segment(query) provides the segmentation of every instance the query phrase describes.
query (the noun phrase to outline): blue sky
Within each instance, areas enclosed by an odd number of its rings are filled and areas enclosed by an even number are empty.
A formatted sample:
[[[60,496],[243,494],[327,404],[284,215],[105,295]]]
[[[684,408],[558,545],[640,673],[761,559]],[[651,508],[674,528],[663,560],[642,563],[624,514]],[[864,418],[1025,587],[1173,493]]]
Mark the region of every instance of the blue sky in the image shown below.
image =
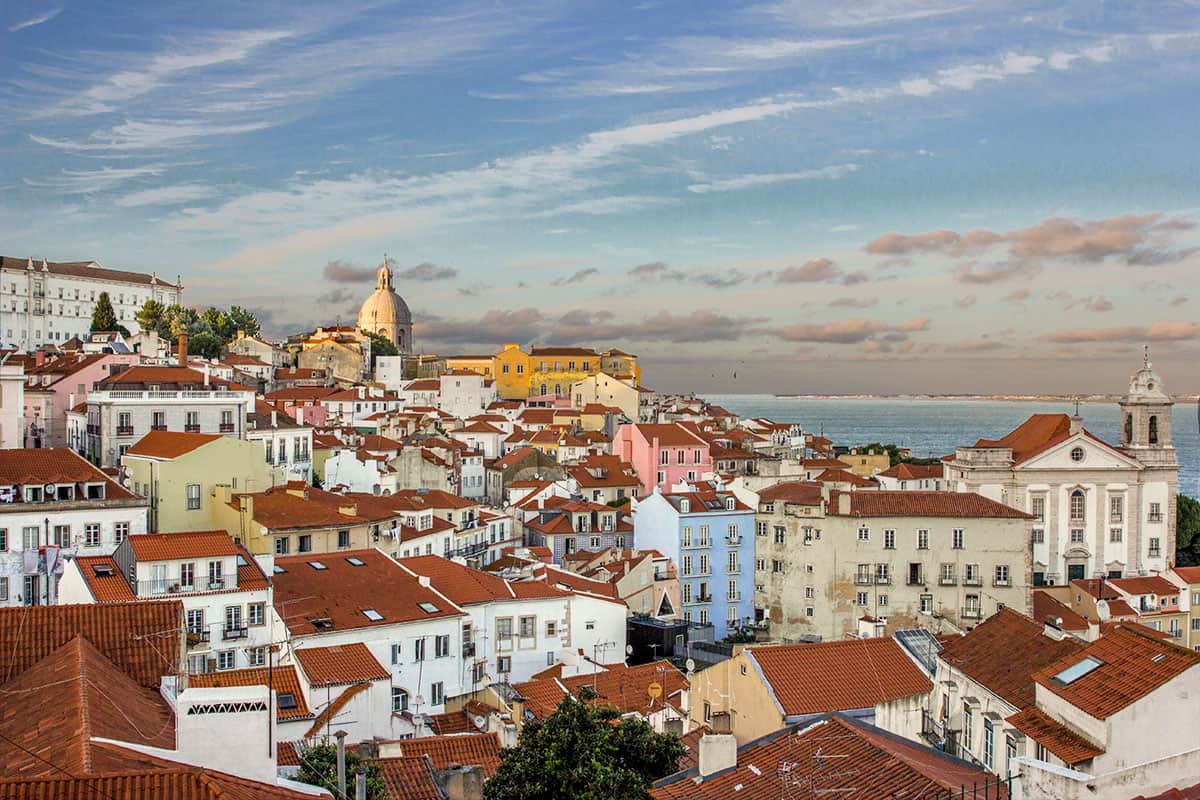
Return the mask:
[[[398,287],[415,312],[417,344],[429,352],[480,351],[505,341],[621,346],[644,356],[648,383],[670,389],[773,391],[1118,391],[1147,341],[1172,390],[1198,384],[1200,167],[1194,135],[1200,127],[1200,7],[1191,2],[978,3],[928,0],[688,2],[81,4],[11,0],[0,7],[0,219],[4,255],[96,260],[107,266],[183,275],[189,304],[247,304],[277,333],[352,318],[385,251],[395,262]]]

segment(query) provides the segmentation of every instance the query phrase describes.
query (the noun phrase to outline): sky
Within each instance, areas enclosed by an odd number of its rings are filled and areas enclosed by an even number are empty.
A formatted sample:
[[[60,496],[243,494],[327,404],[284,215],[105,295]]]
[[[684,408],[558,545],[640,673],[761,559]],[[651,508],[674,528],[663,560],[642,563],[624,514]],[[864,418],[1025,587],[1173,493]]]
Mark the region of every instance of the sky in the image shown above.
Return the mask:
[[[414,317],[417,348],[442,354],[488,352],[505,342],[618,347],[640,355],[647,385],[665,390],[825,393],[966,392],[1121,393],[1146,344],[1169,390],[1194,393],[1200,386],[1200,5],[1195,2],[936,2],[932,0],[590,1],[146,3],[7,0],[0,5],[0,253],[183,276],[187,305],[247,305],[275,336],[354,318],[386,254]]]

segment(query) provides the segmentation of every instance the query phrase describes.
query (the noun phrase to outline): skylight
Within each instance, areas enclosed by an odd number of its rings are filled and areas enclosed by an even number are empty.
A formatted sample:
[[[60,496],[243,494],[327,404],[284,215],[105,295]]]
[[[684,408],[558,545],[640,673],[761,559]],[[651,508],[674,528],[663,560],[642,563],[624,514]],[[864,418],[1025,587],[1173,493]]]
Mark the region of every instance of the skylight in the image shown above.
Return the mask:
[[[424,612],[429,614],[438,613],[440,609],[435,605],[431,603],[427,602],[422,602],[418,605]]]
[[[320,571],[328,569],[326,565],[319,561],[311,561],[307,563],[315,570]]]
[[[361,612],[371,621],[383,621],[383,616],[378,612],[374,609],[365,609]]]
[[[365,562],[360,559],[356,557],[347,557],[345,560],[350,564],[357,567],[365,566]]]
[[[280,693],[277,696],[278,706],[280,710],[297,709],[297,703],[293,693]]]
[[[1158,663],[1162,661],[1166,658],[1166,653],[1158,653],[1152,657],[1151,662]]]
[[[1053,676],[1052,680],[1062,685],[1069,685],[1092,672],[1104,663],[1091,656],[1085,656],[1083,659]]]
[[[273,574],[283,574],[287,571],[282,567],[278,565],[273,565]]]

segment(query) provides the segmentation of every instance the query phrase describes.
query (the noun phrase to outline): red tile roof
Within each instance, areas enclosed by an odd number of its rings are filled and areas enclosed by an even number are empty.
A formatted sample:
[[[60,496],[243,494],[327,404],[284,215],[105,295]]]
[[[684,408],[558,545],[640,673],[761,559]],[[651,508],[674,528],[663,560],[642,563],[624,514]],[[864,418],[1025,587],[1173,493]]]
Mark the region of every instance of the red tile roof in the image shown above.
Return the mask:
[[[1070,637],[1057,642],[1043,634],[1043,626],[1011,609],[1003,608],[963,636],[950,641],[939,654],[939,658],[1000,697],[1018,710],[1033,705],[1035,700],[1034,673],[1059,659],[1079,653],[1083,645]]]
[[[101,603],[134,601],[137,597],[112,556],[78,556],[75,561],[81,575],[91,592],[96,602]],[[98,574],[94,568],[100,566],[105,574]]]
[[[944,468],[942,464],[932,465],[921,465],[901,463],[879,473],[879,476],[903,480],[938,479],[944,476]]]
[[[313,800],[314,794],[289,789],[270,783],[258,782],[218,772],[206,767],[194,767],[158,760],[158,768],[148,771],[138,772],[122,770],[83,777],[65,777],[57,776],[34,779],[0,779],[0,797],[16,800],[130,800]]]
[[[1037,683],[1096,719],[1105,719],[1132,704],[1176,677],[1200,664],[1200,654],[1148,635],[1124,625],[1118,625],[1085,648],[1069,657],[1058,660],[1042,669],[1033,676]],[[1078,663],[1087,656],[1100,661],[1100,666],[1066,685],[1054,678],[1058,673]]]
[[[1079,733],[1054,719],[1036,707],[1032,706],[1006,718],[1006,721],[1044,747],[1070,767],[1104,753],[1104,748],[1095,744]]]
[[[135,496],[93,465],[68,448],[44,448],[40,449],[0,449],[0,485],[21,485],[30,484],[40,486],[47,483],[93,483],[102,482],[106,484],[105,499],[127,499]]]
[[[1180,567],[1177,566],[1172,569],[1183,581],[1189,584],[1196,584],[1200,583],[1200,566]]]
[[[133,535],[129,539],[130,545],[138,561],[160,561],[214,557],[226,557],[238,554],[237,546],[227,531],[204,531],[146,534]]]
[[[972,517],[987,518],[1032,519],[1028,514],[975,493],[959,492],[880,490],[859,492],[832,492],[826,513],[839,516],[839,501],[842,496],[850,497],[849,517],[876,517],[899,516],[924,517]]]
[[[1135,595],[1151,594],[1156,595],[1177,596],[1180,591],[1179,587],[1164,577],[1157,575],[1152,576],[1111,579],[1106,580],[1124,593]]]
[[[44,262],[35,258],[32,262],[33,272],[42,272],[43,262],[46,268],[44,271],[54,275],[63,275],[109,281],[113,281],[175,287],[175,283],[152,274],[105,268],[92,261],[74,262]],[[26,259],[3,256],[0,260],[0,265],[6,270],[27,270],[31,259]]]
[[[594,580],[560,569],[549,564],[538,564],[534,569],[533,576],[535,580],[543,581],[552,586],[561,588],[565,587],[571,591],[583,593],[623,604],[615,586],[607,582]],[[536,555],[539,548],[528,548]]]
[[[928,691],[933,687],[928,678],[892,638],[842,640],[812,644],[749,646],[744,651],[757,663],[763,677],[785,715],[818,713],[872,707],[877,704]]]
[[[681,704],[680,694],[688,692],[689,686],[686,676],[666,659],[631,667],[620,665],[610,666],[607,671],[581,674],[566,678],[553,677],[520,683],[512,687],[526,700],[525,709],[538,718],[544,718],[552,713],[565,696],[577,697],[582,686],[594,687],[597,694],[596,703],[614,707],[623,714],[634,713],[646,716],[669,705],[678,709]],[[655,683],[663,690],[658,698],[651,698],[648,687]]]
[[[777,800],[781,795],[781,774],[786,774],[789,784],[804,792],[838,790],[835,796],[861,800],[882,800],[886,798],[947,796],[950,789],[956,795],[965,787],[969,794],[973,785],[993,781],[990,798],[1006,798],[1007,792],[994,786],[995,777],[972,765],[842,715],[832,715],[816,723],[781,730],[739,748],[736,767],[700,779],[693,769],[657,781],[650,795],[656,800]],[[821,755],[838,755],[835,764]],[[839,791],[850,787],[854,792]]]
[[[815,482],[794,481],[775,484],[762,490],[759,494],[759,502],[780,502],[819,506],[822,501],[822,488],[820,484]]]
[[[677,423],[653,424],[643,424],[631,425],[648,444],[652,444],[656,438],[660,446],[671,447],[687,447],[708,446],[703,438],[685,426]]]
[[[1014,464],[1018,464],[1070,437],[1070,417],[1066,414],[1056,413],[1054,414],[1034,414],[1005,436],[995,440],[979,439],[973,447],[980,448],[1012,448]]]
[[[1157,794],[1151,797],[1140,795],[1131,800],[1200,800],[1200,783],[1187,787],[1174,787],[1160,794]]]
[[[277,719],[282,720],[308,719],[313,716],[305,700],[299,675],[294,665],[284,665],[271,668],[251,668],[192,675],[188,677],[188,688],[234,687],[249,686],[269,686],[278,694],[292,694],[297,707],[287,709],[277,706]]]
[[[439,556],[423,555],[403,559],[399,562],[418,576],[428,577],[432,588],[460,606],[498,601],[533,599],[547,597],[566,597],[570,593],[539,582],[510,582],[484,571],[474,569]]]
[[[1056,599],[1047,592],[1034,589],[1033,594],[1034,622],[1044,622],[1048,616],[1057,618],[1061,620],[1061,628],[1066,631],[1087,631],[1089,626],[1087,620],[1067,606]]]
[[[274,563],[277,570],[273,577],[275,607],[293,635],[314,634],[329,630],[343,630],[393,624],[431,618],[460,616],[463,612],[451,602],[430,588],[421,586],[416,575],[376,549],[277,558]],[[376,611],[383,619],[373,622],[364,613],[367,609]],[[428,613],[420,607],[422,603],[430,603],[436,610]],[[349,557],[362,562],[362,567],[348,562]],[[324,565],[324,569],[314,568],[313,563]]]
[[[387,786],[389,800],[445,800],[445,795],[437,782],[430,762],[423,755],[403,758],[384,758],[373,761]]]
[[[428,757],[434,769],[443,770],[455,765],[467,766],[476,765],[481,767],[485,777],[493,777],[500,763],[500,739],[496,733],[468,733],[470,734],[440,735],[401,740],[395,743],[401,751],[401,758]],[[392,759],[378,759],[380,765]]]
[[[353,643],[326,647],[299,648],[293,653],[313,687],[347,685],[364,681],[387,680],[391,675],[372,654],[364,643]]]
[[[107,605],[89,604],[0,608],[0,653],[4,653],[4,663],[0,663],[0,685],[4,685],[77,636],[83,635],[102,653],[141,686],[157,688],[163,675],[175,674],[180,671],[179,658],[183,625],[183,605],[176,601],[150,601]]]

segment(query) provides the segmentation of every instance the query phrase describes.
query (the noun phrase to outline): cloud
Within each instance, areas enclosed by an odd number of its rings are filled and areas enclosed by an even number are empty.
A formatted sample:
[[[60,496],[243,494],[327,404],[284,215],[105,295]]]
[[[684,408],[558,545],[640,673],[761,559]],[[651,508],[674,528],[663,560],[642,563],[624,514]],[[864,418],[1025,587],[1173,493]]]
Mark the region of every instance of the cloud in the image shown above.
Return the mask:
[[[533,307],[515,310],[495,309],[487,311],[477,319],[467,320],[452,320],[429,314],[414,314],[414,338],[445,344],[500,344],[508,342],[527,342],[537,338],[543,318],[542,313]]]
[[[842,285],[854,285],[866,282],[870,280],[869,274],[863,271],[852,271],[844,275],[842,279]]]
[[[18,22],[10,26],[7,30],[11,33],[46,23],[54,19],[63,11],[63,7],[55,7],[48,11],[33,17]]]
[[[110,167],[106,166],[96,170],[72,170],[64,169],[54,176],[44,179],[24,179],[24,183],[32,187],[52,189],[57,192],[68,194],[90,194],[108,191],[128,182],[143,178],[160,176],[173,165],[162,163],[151,163],[132,167]]]
[[[955,343],[944,345],[945,352],[954,353],[981,353],[999,350],[1005,347],[1004,343],[999,341],[986,339],[977,341]]]
[[[323,275],[326,280],[342,283],[362,283],[375,280],[377,268],[363,268],[342,260],[335,260],[327,263],[323,269]]]
[[[766,186],[786,182],[817,180],[833,180],[842,178],[861,169],[860,165],[852,163],[828,166],[818,169],[784,173],[750,174],[715,180],[705,183],[696,183],[688,186],[688,191],[695,193],[705,193],[731,191]]]
[[[672,268],[663,261],[640,264],[630,269],[627,274],[631,277],[642,280],[661,280],[665,279],[678,280],[684,279],[685,275],[682,271]]]
[[[695,283],[710,288],[726,288],[744,283],[756,277],[736,268],[719,271],[709,270],[696,270],[690,271],[672,267],[664,262],[652,262],[638,265],[627,271],[627,275],[635,280],[648,281],[666,281]],[[757,277],[762,278],[766,273],[760,273]]]
[[[822,257],[810,260],[801,265],[788,266],[774,274],[775,281],[782,284],[789,284],[828,281],[837,278],[841,273],[830,259]]]
[[[766,319],[730,316],[714,310],[698,310],[685,314],[676,315],[664,310],[645,318],[638,323],[626,327],[630,337],[654,341],[663,340],[678,343],[711,342],[725,342],[737,339],[757,328]]]
[[[954,302],[955,306],[960,309],[967,309],[975,305],[977,301],[977,297],[973,294],[958,297]]]
[[[396,271],[395,278],[401,280],[423,282],[433,282],[447,280],[457,277],[459,273],[456,268],[436,265],[428,262],[423,262],[408,268]]]
[[[1102,313],[1112,311],[1114,307],[1112,303],[1106,298],[1102,296],[1097,296],[1089,301],[1085,306],[1086,310],[1098,313]]]
[[[1181,341],[1191,340],[1200,336],[1200,322],[1159,320],[1148,326],[1123,326],[1104,328],[1081,328],[1052,331],[1039,337],[1042,341],[1054,343],[1069,344],[1103,342]]]
[[[201,184],[181,184],[137,191],[114,199],[114,204],[120,207],[134,207],[168,205],[175,205],[209,199],[217,195],[217,190],[213,187]]]
[[[924,234],[908,235],[896,233],[887,233],[869,242],[863,249],[869,253],[879,255],[906,255],[916,252],[929,252],[943,250],[959,240],[959,235],[951,230],[936,230]]]
[[[1001,301],[1012,303],[1024,303],[1031,297],[1031,291],[1027,288],[1021,288],[1012,291],[1003,297]]]
[[[927,78],[915,78],[900,81],[900,89],[904,94],[922,97],[936,93],[938,90],[937,86]]]
[[[926,317],[910,319],[896,327],[898,331],[907,332],[918,332],[927,331],[930,326],[930,319]]]
[[[830,228],[830,233],[839,233],[856,231],[860,227],[856,224],[839,224]]]
[[[833,323],[817,324],[799,324],[777,328],[772,331],[779,339],[791,342],[809,342],[846,344],[863,342],[888,329],[888,325],[880,320],[848,319]]]
[[[575,284],[583,282],[588,278],[599,273],[598,268],[586,268],[577,271],[570,275],[561,277],[551,282],[551,285],[557,287]]]
[[[1035,269],[1029,265],[1017,262],[1013,263],[990,265],[977,270],[975,264],[966,264],[955,271],[955,278],[960,282],[968,284],[985,285],[1003,281],[1029,273]]]
[[[830,301],[828,305],[832,307],[859,308],[866,308],[874,306],[878,303],[878,299],[874,297],[839,297]]]
[[[356,299],[358,299],[356,293],[346,287],[340,286],[318,296],[316,300],[320,306],[340,306],[351,302]]]
[[[1188,302],[1188,297],[1181,295],[1175,297],[1169,301],[1168,305],[1172,307],[1178,307],[1184,305]]]

